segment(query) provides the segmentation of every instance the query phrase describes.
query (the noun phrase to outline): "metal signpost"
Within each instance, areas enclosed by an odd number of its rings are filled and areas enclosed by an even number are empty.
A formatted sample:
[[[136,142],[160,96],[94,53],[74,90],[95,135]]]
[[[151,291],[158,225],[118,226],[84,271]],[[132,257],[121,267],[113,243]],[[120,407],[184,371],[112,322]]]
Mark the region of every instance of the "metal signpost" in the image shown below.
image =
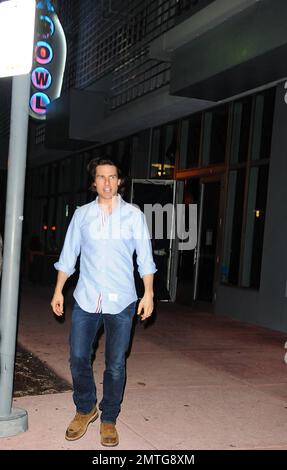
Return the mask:
[[[35,16],[35,0],[10,0],[0,4],[0,77],[13,76],[10,133],[8,164],[8,174],[5,225],[3,263],[0,309],[0,437],[13,436],[28,429],[28,418],[26,410],[12,407],[14,366],[15,358],[19,280],[24,194],[26,160],[30,85],[30,72],[32,64],[32,58]]]

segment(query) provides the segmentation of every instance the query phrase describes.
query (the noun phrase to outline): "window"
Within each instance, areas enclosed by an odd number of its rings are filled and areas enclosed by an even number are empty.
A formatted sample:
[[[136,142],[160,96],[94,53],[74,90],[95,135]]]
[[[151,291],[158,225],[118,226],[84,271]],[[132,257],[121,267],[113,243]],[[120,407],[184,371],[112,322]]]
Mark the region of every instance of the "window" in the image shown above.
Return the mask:
[[[269,162],[272,133],[272,128],[275,92],[273,88],[233,103],[232,111],[233,115],[231,134],[230,162],[225,222],[224,245],[221,269],[221,282],[247,288],[259,289],[264,236],[265,215],[267,199]]]
[[[72,161],[73,171],[71,176],[72,176],[74,180],[72,184],[72,179],[70,182],[70,190],[73,189],[73,191],[77,191],[81,190],[82,186],[83,161],[83,157],[81,154],[77,154],[72,157]]]
[[[177,126],[173,124],[165,126],[164,131],[164,149],[163,162],[162,175],[166,178],[173,178],[175,163],[177,147]]]
[[[255,99],[255,108],[254,131],[254,136],[252,148],[252,160],[260,160],[269,158],[270,154],[272,131],[274,108],[275,92],[275,88],[270,88],[272,89],[268,90],[263,94],[257,95]]]
[[[230,160],[232,164],[240,163],[248,161],[247,160],[250,129],[251,116],[252,97],[248,97],[240,101],[235,102],[233,108],[232,114],[233,120],[232,130],[231,145],[231,149]]]
[[[69,159],[65,159],[60,163],[59,170],[59,192],[66,192],[71,190],[72,185],[73,167],[71,164],[71,160]]]
[[[57,164],[52,164],[52,166],[50,168],[50,194],[53,194],[57,192],[58,186],[58,175],[59,171],[58,166]]]
[[[226,215],[225,228],[225,233],[223,259],[222,267],[221,271],[222,275],[222,282],[225,282],[237,285],[239,277],[240,257],[241,236],[243,217],[244,191],[245,181],[245,169],[241,169],[236,171],[231,171],[229,175],[228,188],[228,194]]]
[[[160,177],[161,175],[161,167],[162,163],[161,158],[161,130],[162,129],[158,128],[157,129],[153,129],[152,140],[151,161],[151,177],[153,178]]]
[[[228,116],[228,105],[226,105],[217,107],[210,111],[204,113],[203,145],[202,158],[202,165],[204,166],[212,164],[221,163],[225,161],[226,145],[227,138]]]
[[[150,174],[152,178],[165,178],[163,179],[173,178],[174,173],[175,163],[177,148],[177,136],[178,128],[177,124],[166,124],[168,125],[153,129],[152,141],[151,156],[151,167]]]
[[[46,166],[42,166],[44,167],[41,167],[38,174],[37,175],[37,182],[36,187],[37,185],[37,191],[38,195],[43,196],[48,194],[49,176],[49,168]]]
[[[261,259],[262,257],[266,202],[267,196],[268,170],[268,166],[264,165],[265,166],[251,168],[249,180],[249,185],[245,232],[244,241],[243,266],[242,275],[242,286],[254,288],[258,289],[260,284]]]
[[[131,140],[132,139],[128,138],[127,139],[119,141],[118,144],[117,155],[117,160],[125,177],[130,176],[131,166]]]
[[[202,114],[198,113],[185,120],[182,121],[181,134],[180,157],[180,168],[186,168],[197,167],[199,163],[200,142],[201,136],[201,132]]]

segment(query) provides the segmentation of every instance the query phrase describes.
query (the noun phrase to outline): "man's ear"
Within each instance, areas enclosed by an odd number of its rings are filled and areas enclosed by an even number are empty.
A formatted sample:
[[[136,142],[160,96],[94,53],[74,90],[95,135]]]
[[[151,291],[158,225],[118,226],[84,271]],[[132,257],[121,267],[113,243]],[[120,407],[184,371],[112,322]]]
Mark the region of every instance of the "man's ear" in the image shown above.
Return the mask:
[[[118,187],[121,183],[121,179],[118,179]]]

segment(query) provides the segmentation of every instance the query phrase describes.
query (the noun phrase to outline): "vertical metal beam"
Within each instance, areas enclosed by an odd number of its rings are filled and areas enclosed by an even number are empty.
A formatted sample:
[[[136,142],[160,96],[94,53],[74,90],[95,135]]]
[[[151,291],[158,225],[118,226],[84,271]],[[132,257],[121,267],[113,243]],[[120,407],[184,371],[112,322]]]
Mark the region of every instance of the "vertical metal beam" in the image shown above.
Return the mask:
[[[30,83],[30,74],[13,77],[12,90],[11,118],[10,133],[7,192],[5,226],[3,268],[0,309],[0,347],[1,363],[0,376],[0,437],[14,435],[27,429],[27,411],[18,409],[12,409],[13,384],[16,338],[20,264],[24,195],[28,125],[28,114]]]

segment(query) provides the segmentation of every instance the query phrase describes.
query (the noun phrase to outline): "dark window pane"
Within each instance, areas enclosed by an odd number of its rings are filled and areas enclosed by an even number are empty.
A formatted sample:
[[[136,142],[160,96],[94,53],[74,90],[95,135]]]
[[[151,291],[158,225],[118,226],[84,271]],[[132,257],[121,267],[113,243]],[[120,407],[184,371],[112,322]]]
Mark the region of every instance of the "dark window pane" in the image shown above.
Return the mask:
[[[224,245],[223,259],[221,271],[221,281],[236,285],[238,284],[239,276],[240,256],[241,238],[243,215],[244,192],[245,182],[245,169],[241,169],[236,171],[231,171],[229,176],[228,191],[227,209],[226,213]]]
[[[248,197],[247,213],[245,234],[244,253],[243,261],[242,284],[244,287],[259,288],[260,282],[261,264],[262,258],[263,242],[265,218],[268,180],[268,166],[264,166],[257,168],[251,168],[250,175]]]
[[[85,152],[83,156],[83,169],[81,186],[83,190],[88,190],[91,184],[92,183],[91,178],[87,170],[87,168],[89,161],[93,158],[91,154],[87,152]]]
[[[151,157],[151,177],[158,178],[172,178],[174,174],[175,161],[177,148],[177,124],[170,124],[153,130],[152,144]]]
[[[254,129],[253,133],[252,152],[252,160],[256,160],[267,159],[270,157],[270,151],[272,134],[273,118],[274,110],[275,92],[275,88],[267,89],[264,93],[258,94],[255,98]]]
[[[71,177],[73,177],[73,190],[76,191],[80,190],[82,186],[82,177],[83,163],[83,159],[81,154],[78,154],[73,157],[72,162],[72,166],[73,168],[71,172]]]
[[[213,300],[213,283],[215,271],[215,263],[217,240],[217,233],[220,193],[221,185],[220,181],[215,181],[204,184],[203,199],[201,230],[200,246],[200,250],[198,264],[197,298],[199,300],[210,302]]]
[[[226,142],[227,138],[228,114],[228,104],[223,106],[217,107],[212,110],[205,113],[204,118],[203,150],[203,165],[208,165],[216,163],[221,163],[225,161]]]
[[[40,196],[42,196],[46,194],[45,187],[46,187],[45,178],[45,168],[43,167],[41,168],[40,168],[37,177],[38,175],[37,186],[37,194]]]
[[[250,130],[251,113],[252,103],[252,99],[253,98],[249,97],[234,103],[233,113],[232,130],[231,148],[230,153],[230,158],[231,164],[234,164],[244,162],[247,160],[248,153],[248,149]]]
[[[179,169],[183,169],[187,168],[187,158],[188,142],[189,124],[189,120],[187,119],[182,121],[181,125],[180,142],[180,150]]]
[[[50,188],[50,193],[53,194],[57,193],[58,189],[58,177],[59,171],[58,166],[57,164],[53,164],[50,169],[51,173]]]
[[[202,114],[196,114],[190,118],[189,125],[188,145],[187,152],[187,168],[194,167],[198,166],[199,159],[200,143],[201,132]]]
[[[151,160],[151,171],[150,175],[152,178],[161,177],[162,158],[161,157],[161,129],[159,128],[157,129],[153,129],[152,139]]]
[[[59,186],[59,192],[67,192],[71,190],[72,186],[72,168],[70,159],[66,159],[60,163]]]
[[[199,163],[200,142],[201,134],[202,113],[197,113],[189,118],[189,119],[182,122],[181,134],[180,153],[180,169],[187,168],[197,167]]]
[[[169,125],[164,127],[164,153],[162,173],[162,177],[166,178],[173,177],[174,173],[176,153],[177,149],[177,124]]]
[[[130,176],[131,164],[131,139],[126,139],[118,142],[118,148],[116,157],[124,176]]]

